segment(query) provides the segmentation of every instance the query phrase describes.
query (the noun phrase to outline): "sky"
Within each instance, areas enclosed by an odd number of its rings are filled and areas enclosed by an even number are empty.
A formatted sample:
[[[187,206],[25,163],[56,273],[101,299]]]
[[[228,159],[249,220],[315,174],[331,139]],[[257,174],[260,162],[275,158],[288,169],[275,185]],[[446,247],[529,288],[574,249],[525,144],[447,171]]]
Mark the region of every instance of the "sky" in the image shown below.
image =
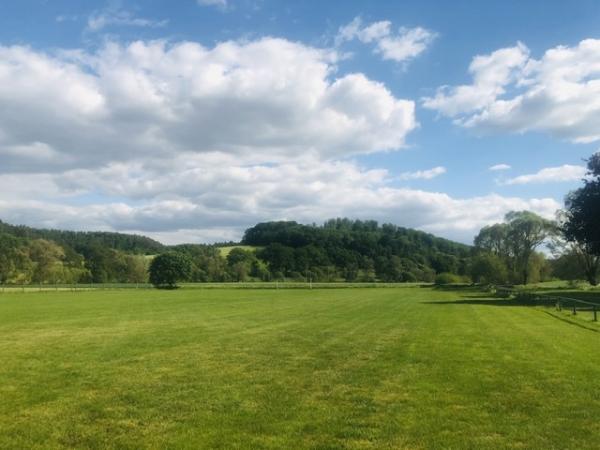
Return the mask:
[[[130,232],[147,235],[165,243],[238,241],[247,227],[274,219],[316,224],[335,217],[376,220],[419,229],[469,244],[482,226],[501,221],[508,211],[528,209],[550,219],[562,207],[565,195],[582,184],[586,159],[600,148],[600,4],[596,1],[402,1],[160,0],[146,1],[0,0],[0,221],[37,227]]]

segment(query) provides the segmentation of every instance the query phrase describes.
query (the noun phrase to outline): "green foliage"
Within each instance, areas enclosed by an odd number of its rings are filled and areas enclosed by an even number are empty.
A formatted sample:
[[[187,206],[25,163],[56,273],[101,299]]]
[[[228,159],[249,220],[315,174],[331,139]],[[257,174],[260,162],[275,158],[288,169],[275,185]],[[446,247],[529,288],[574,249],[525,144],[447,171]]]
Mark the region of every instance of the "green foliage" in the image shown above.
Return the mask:
[[[492,253],[482,253],[477,255],[471,260],[470,275],[474,282],[482,284],[504,284],[509,282],[508,269],[506,265],[505,260],[496,254]]]
[[[0,283],[16,283],[23,284],[29,282],[31,278],[32,264],[27,247],[27,241],[4,233],[0,233]]]
[[[530,211],[511,211],[506,216],[508,228],[507,238],[515,264],[516,270],[522,274],[522,280],[523,284],[527,284],[530,280],[530,276],[531,258],[534,254],[534,250],[540,245],[556,231],[554,223],[543,218]]]
[[[528,263],[529,277],[529,281],[532,283],[538,283],[548,281],[551,279],[552,271],[551,265],[546,258],[544,254],[535,252],[530,256]]]
[[[192,263],[190,259],[186,254],[174,252],[168,252],[156,256],[152,261],[149,268],[149,280],[156,288],[173,288],[177,286],[177,282],[186,281],[190,280],[192,273]]]
[[[145,254],[154,254],[164,250],[164,246],[160,243],[145,236],[110,232],[82,232],[59,230],[43,229],[39,229],[23,226],[16,226],[7,224],[0,221],[0,231],[20,238],[33,239],[42,239],[55,242],[60,245],[70,247],[79,251],[84,247],[97,246],[127,252]]]
[[[127,283],[144,283],[148,282],[149,276],[148,272],[149,270],[149,259],[141,255],[123,255],[125,268],[124,276]]]
[[[447,273],[441,273],[437,275],[436,274],[435,281],[434,281],[436,285],[444,285],[460,283],[463,281],[462,278],[454,274],[445,272]]]
[[[41,283],[47,280],[55,280],[61,278],[61,274],[63,266],[63,261],[65,257],[65,253],[63,248],[53,242],[41,239],[37,239],[30,242],[29,247],[29,256],[33,264],[33,272],[31,281],[35,283]]]
[[[576,254],[572,252],[567,251],[551,261],[553,275],[563,280],[584,280],[585,276]]]
[[[578,243],[582,246],[590,253],[596,255],[600,255],[600,153],[595,153],[588,161],[588,177],[584,182],[584,186],[570,193],[566,200],[566,220],[562,228],[567,240]]]
[[[186,244],[167,247],[140,236],[111,233],[84,233],[54,230],[40,230],[0,223],[10,249],[1,255],[6,261],[0,268],[0,281],[6,283],[143,283],[147,281],[148,260],[143,253],[164,253],[166,249],[187,255],[191,262],[190,282],[230,282],[278,280],[289,279],[319,282],[345,281],[350,282],[372,282],[376,281],[397,282],[433,281],[436,273],[450,272],[462,275],[467,273],[470,248],[432,235],[387,224],[381,226],[373,221],[354,221],[347,219],[335,219],[326,222],[323,226],[301,225],[294,222],[274,222],[259,224],[246,231],[244,245],[229,244],[222,248],[217,245]]]
[[[542,265],[532,263],[532,258],[535,258],[535,249],[557,232],[556,223],[545,219],[530,211],[512,211],[506,214],[504,223],[485,227],[481,229],[474,241],[477,250],[496,255],[504,261],[514,282],[526,284],[532,280],[532,270],[541,270]],[[535,273],[534,278],[539,277],[539,273]]]
[[[588,176],[584,181],[584,186],[570,193],[567,197],[565,203],[564,219],[561,230],[567,241],[573,245],[572,251],[577,257],[587,280],[594,286],[598,284],[598,276],[600,269],[600,153],[596,153],[590,157],[587,163],[588,171]]]
[[[349,281],[363,280],[370,281],[377,279],[390,282],[418,281],[433,281],[436,272],[452,272],[465,275],[470,251],[469,247],[414,230],[407,229],[388,224],[380,225],[374,221],[354,221],[347,219],[333,219],[320,226],[299,224],[295,222],[271,222],[259,224],[247,230],[243,240],[244,244],[265,247],[256,255],[266,262],[271,272],[279,272],[287,276],[295,272],[306,278],[314,276],[319,280],[328,281],[339,278]]]

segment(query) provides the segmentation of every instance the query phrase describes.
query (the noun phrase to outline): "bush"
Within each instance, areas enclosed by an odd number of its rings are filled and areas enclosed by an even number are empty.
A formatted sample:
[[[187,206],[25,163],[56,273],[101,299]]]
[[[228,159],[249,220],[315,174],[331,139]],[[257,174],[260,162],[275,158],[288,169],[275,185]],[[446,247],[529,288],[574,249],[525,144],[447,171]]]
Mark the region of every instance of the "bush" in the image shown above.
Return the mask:
[[[449,284],[460,283],[463,281],[462,278],[457,275],[450,273],[446,272],[438,274],[435,278],[435,281],[434,281],[436,285],[445,285]]]

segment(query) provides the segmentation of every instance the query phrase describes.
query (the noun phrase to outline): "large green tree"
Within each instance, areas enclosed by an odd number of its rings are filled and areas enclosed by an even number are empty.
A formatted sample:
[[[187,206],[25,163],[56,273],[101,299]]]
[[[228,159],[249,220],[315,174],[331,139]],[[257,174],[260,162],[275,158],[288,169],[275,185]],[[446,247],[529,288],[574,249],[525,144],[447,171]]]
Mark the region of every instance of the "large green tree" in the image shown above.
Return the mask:
[[[545,219],[530,211],[512,211],[506,214],[504,223],[484,227],[476,237],[474,243],[478,249],[497,256],[504,260],[517,281],[526,284],[530,281],[533,257],[536,249],[556,231],[556,225],[552,221]]]
[[[545,219],[530,211],[512,211],[506,214],[505,219],[508,225],[508,234],[507,232],[508,245],[515,261],[515,268],[521,276],[521,280],[523,284],[528,284],[530,277],[530,260],[536,249],[555,232],[556,228],[555,224],[551,221]]]
[[[151,283],[158,288],[173,288],[177,287],[177,282],[190,280],[192,272],[192,263],[189,257],[185,254],[174,252],[168,252],[156,256],[152,261],[149,268],[149,278]]]
[[[492,284],[496,285],[505,283],[508,278],[508,272],[505,261],[499,256],[493,253],[481,253],[473,258],[471,262],[470,275],[474,282],[484,284]]]
[[[54,242],[43,239],[35,239],[29,243],[29,254],[30,258],[34,264],[33,276],[31,281],[35,283],[55,283],[62,280],[63,265],[63,261],[65,257],[65,253],[64,249]]]
[[[588,280],[592,285],[597,285],[600,260],[600,153],[596,153],[588,159],[587,164],[588,171],[582,187],[570,193],[566,198],[565,205],[564,219],[561,229],[567,241],[573,245],[572,250],[582,265]]]

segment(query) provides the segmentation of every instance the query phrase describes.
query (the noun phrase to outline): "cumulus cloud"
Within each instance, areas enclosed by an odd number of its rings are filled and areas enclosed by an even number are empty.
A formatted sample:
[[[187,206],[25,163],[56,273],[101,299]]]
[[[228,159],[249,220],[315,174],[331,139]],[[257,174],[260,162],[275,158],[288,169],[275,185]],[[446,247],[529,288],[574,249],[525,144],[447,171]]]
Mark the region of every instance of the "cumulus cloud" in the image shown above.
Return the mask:
[[[162,41],[136,42],[123,46],[113,43],[92,54],[81,51],[48,55],[22,46],[0,47],[0,152],[4,158],[0,171],[64,169],[85,166],[99,166],[111,161],[153,157],[167,159],[182,153],[222,152],[250,160],[277,160],[301,157],[307,154],[328,158],[396,149],[404,147],[406,135],[417,126],[413,101],[396,98],[384,85],[356,72],[336,77],[336,53],[281,39],[265,38],[249,42],[223,42],[211,49],[192,42],[169,44]],[[31,151],[39,156],[32,159]]]
[[[511,166],[507,164],[503,164],[503,163],[501,164],[497,164],[492,166],[488,168],[488,170],[493,171],[502,171],[511,169]]]
[[[573,142],[587,143],[600,140],[600,57],[600,40],[587,38],[574,47],[560,46],[548,49],[540,59],[532,58],[528,49],[520,43],[513,47],[496,50],[490,54],[475,57],[468,69],[474,81],[470,84],[452,87],[441,87],[434,96],[423,98],[423,106],[439,111],[443,115],[453,118],[456,124],[485,131],[508,131],[513,132],[544,131]]]
[[[410,180],[423,179],[428,180],[436,177],[443,174],[447,171],[445,167],[439,166],[431,169],[412,172],[408,172],[402,173],[399,177],[400,180]]]
[[[363,43],[370,44],[374,44],[374,52],[381,55],[382,59],[400,62],[404,62],[414,58],[424,52],[438,34],[421,27],[410,28],[400,27],[397,33],[393,32],[391,22],[389,21],[381,21],[372,23],[368,25],[363,25],[361,17],[356,17],[347,25],[340,27],[335,40],[338,46],[344,42],[356,39]]]
[[[501,184],[509,185],[513,185],[537,183],[545,183],[562,182],[575,181],[583,179],[587,171],[586,167],[575,165],[563,165],[559,167],[555,167],[545,168],[535,173],[518,176],[501,182]]]
[[[444,193],[395,187],[387,170],[366,170],[352,162],[320,161],[289,162],[276,165],[238,165],[233,156],[212,155],[203,164],[184,158],[174,162],[175,169],[132,163],[119,163],[100,170],[80,169],[55,175],[28,175],[27,188],[14,200],[0,200],[0,217],[10,222],[52,227],[83,229],[111,229],[144,233],[167,242],[180,242],[192,239],[199,241],[219,241],[239,238],[245,228],[266,220],[295,220],[307,223],[343,216],[391,222],[432,232],[450,238],[468,242],[481,226],[500,221],[509,210],[530,209],[550,218],[560,206],[554,199],[523,199],[493,194],[469,198],[454,198]],[[83,203],[77,200],[92,195],[110,199],[105,202]],[[0,179],[0,186],[10,184],[12,175],[2,175]],[[35,177],[42,177],[37,184]]]
[[[259,221],[285,219],[312,222],[338,216],[375,219],[419,228],[468,242],[479,227],[498,220],[510,209],[531,209],[550,218],[559,205],[552,199],[527,200],[490,195],[471,198],[452,198],[448,194],[394,187],[394,178],[384,169],[365,169],[348,160],[348,156],[403,148],[407,135],[417,127],[413,101],[396,98],[386,87],[360,73],[340,74],[336,71],[337,52],[280,39],[266,38],[246,42],[228,41],[209,48],[193,42],[140,41],[125,45],[110,43],[93,53],[81,50],[43,53],[24,46],[0,47],[0,193],[0,218],[9,222],[48,227],[142,232],[168,242],[229,240],[239,238],[243,230]],[[417,175],[423,179],[440,173],[441,167]]]

